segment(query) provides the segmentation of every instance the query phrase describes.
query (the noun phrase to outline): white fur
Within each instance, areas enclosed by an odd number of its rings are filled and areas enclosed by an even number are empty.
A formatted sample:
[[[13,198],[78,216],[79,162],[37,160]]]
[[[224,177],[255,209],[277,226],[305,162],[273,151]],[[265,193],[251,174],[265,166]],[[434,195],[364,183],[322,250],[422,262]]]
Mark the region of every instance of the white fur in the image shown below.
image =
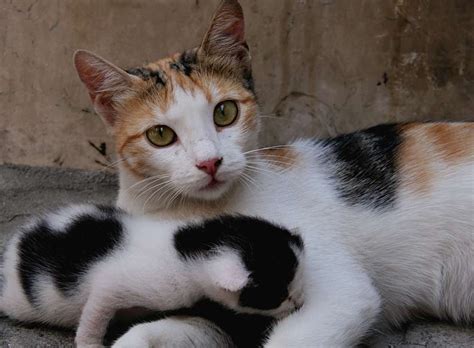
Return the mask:
[[[100,346],[108,323],[118,309],[140,307],[163,311],[193,306],[200,298],[207,297],[239,312],[258,313],[277,316],[295,309],[295,304],[285,300],[276,310],[257,310],[240,306],[238,302],[240,290],[247,284],[250,275],[237,251],[227,248],[221,248],[211,257],[202,257],[184,261],[175,249],[173,236],[182,223],[164,219],[157,220],[149,218],[125,216],[121,217],[124,228],[125,242],[104,258],[93,265],[82,277],[78,287],[67,298],[56,287],[54,281],[49,275],[39,274],[35,280],[35,292],[38,302],[35,307],[28,300],[22,288],[18,272],[19,259],[29,255],[18,255],[18,243],[23,233],[29,233],[26,229],[16,235],[9,244],[5,253],[4,272],[5,283],[1,300],[1,309],[6,315],[24,322],[40,322],[68,327],[78,326],[75,340],[78,346]],[[64,209],[57,213],[48,214],[45,218],[49,226],[64,227],[71,221],[85,214],[90,215],[104,214],[93,206],[79,206]],[[217,328],[207,328],[206,337],[221,337],[215,342],[225,342],[225,338]],[[180,324],[190,331],[200,331],[190,324]],[[298,291],[299,283],[294,282],[291,286],[292,291]],[[121,342],[125,345],[130,339],[126,338]],[[131,333],[145,330],[139,328]],[[61,213],[69,215],[60,218]],[[193,324],[200,320],[191,320]],[[168,322],[168,326],[175,327]]]
[[[376,322],[400,323],[419,313],[461,321],[472,321],[474,317],[474,225],[473,217],[474,197],[474,160],[456,165],[439,164],[433,190],[423,196],[403,187],[399,193],[395,207],[383,212],[346,204],[339,199],[327,167],[321,159],[327,150],[310,142],[299,141],[288,146],[297,153],[297,165],[281,173],[261,158],[248,186],[240,184],[219,201],[219,211],[257,215],[291,228],[298,227],[305,242],[306,253],[305,282],[305,303],[302,309],[278,323],[269,337],[266,347],[346,347],[356,344]],[[141,212],[142,203],[127,194],[126,188],[133,184],[128,173],[122,167],[119,206],[131,212]],[[160,216],[176,213],[186,214],[191,217],[200,214],[200,206],[190,201],[188,208],[181,206],[174,209],[166,209],[158,203],[148,208],[148,212]],[[164,322],[158,321],[155,328],[159,333]]]
[[[148,164],[157,170],[142,182],[121,163],[120,168],[120,187],[118,205],[130,212],[189,218],[227,212],[257,215],[291,228],[297,226],[305,241],[307,262],[303,278],[306,282],[304,308],[278,323],[267,341],[268,347],[309,346],[351,346],[364,336],[380,316],[381,321],[396,325],[419,313],[458,321],[472,321],[474,316],[474,159],[458,163],[448,163],[442,158],[434,159],[428,170],[433,176],[429,192],[421,193],[404,186],[398,189],[395,207],[383,211],[348,205],[339,198],[330,176],[340,168],[322,160],[327,150],[320,145],[302,141],[288,145],[297,155],[294,167],[281,171],[274,166],[283,159],[276,157],[261,157],[255,148],[258,126],[253,129],[246,128],[241,118],[230,127],[216,129],[212,117],[214,106],[224,100],[239,100],[233,91],[216,91],[209,102],[199,91],[194,94],[177,89],[174,102],[167,111],[156,109],[156,124],[166,124],[176,131],[179,141],[169,147],[158,149],[148,148],[151,154]],[[243,22],[236,1],[223,1],[211,26],[211,37],[216,40],[223,56],[231,54],[236,46],[242,44],[225,30],[232,20]],[[196,168],[196,163],[206,158],[222,157],[223,161],[216,178],[225,182],[219,187],[205,188],[212,178]],[[166,321],[158,321],[155,332],[160,332]],[[251,106],[240,104],[241,114],[245,114]],[[417,141],[429,143],[422,135]],[[427,157],[431,149],[425,145]],[[122,158],[130,162],[134,158]]]
[[[155,169],[157,177],[138,183],[136,177],[130,173],[123,173],[120,178],[122,187],[128,188],[128,193],[119,192],[119,198],[120,205],[136,205],[133,210],[141,213],[158,204],[166,206],[172,205],[173,201],[181,196],[209,200],[218,198],[232,186],[245,169],[245,159],[244,152],[255,146],[256,133],[245,131],[241,116],[234,124],[217,131],[213,119],[213,110],[217,103],[224,100],[234,99],[234,94],[219,95],[215,90],[212,96],[213,100],[210,104],[202,92],[198,89],[191,94],[176,86],[174,101],[165,112],[159,106],[155,107],[154,118],[147,123],[142,125],[143,131],[158,124],[163,124],[173,129],[178,137],[178,141],[168,147],[160,148],[153,148],[144,137],[141,141],[144,149],[149,149],[150,153],[146,163]],[[212,180],[211,176],[198,169],[197,164],[214,158],[222,158],[222,163],[219,167],[215,177],[221,184],[212,188],[205,188]],[[242,115],[247,112],[245,104],[241,104],[239,113]],[[124,161],[134,162],[134,157],[125,155]],[[141,200],[130,200],[130,196],[140,196]],[[125,163],[119,163],[122,168]]]
[[[207,276],[211,279],[214,279],[218,281],[218,287],[229,291],[237,291],[245,287],[249,280],[250,273],[245,268],[239,255],[231,250],[227,250],[224,255],[221,255],[208,261],[208,265],[205,271]]]

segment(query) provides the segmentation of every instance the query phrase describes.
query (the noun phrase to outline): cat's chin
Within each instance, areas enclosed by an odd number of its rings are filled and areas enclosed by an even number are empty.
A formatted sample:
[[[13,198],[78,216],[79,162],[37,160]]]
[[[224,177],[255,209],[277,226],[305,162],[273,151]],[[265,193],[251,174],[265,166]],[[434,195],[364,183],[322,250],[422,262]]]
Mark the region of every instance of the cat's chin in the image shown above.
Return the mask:
[[[187,195],[192,198],[197,199],[208,201],[218,200],[229,190],[232,183],[230,182],[216,182],[218,183],[213,183],[197,190],[196,191],[188,192]]]

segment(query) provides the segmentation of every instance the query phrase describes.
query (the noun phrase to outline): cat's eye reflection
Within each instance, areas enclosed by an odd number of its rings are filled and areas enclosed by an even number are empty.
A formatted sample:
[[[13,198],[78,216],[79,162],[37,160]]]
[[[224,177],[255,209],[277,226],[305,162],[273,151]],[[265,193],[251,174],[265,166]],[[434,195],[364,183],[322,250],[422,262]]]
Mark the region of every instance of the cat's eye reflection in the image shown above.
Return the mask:
[[[213,119],[214,117],[214,122],[217,126],[222,127],[230,126],[236,119],[238,115],[238,107],[236,102],[231,100],[227,100],[220,103],[215,106],[214,112]]]
[[[156,146],[161,147],[167,146],[173,144],[177,139],[177,135],[170,127],[162,125],[158,125],[150,128],[146,131],[146,136],[149,142]]]

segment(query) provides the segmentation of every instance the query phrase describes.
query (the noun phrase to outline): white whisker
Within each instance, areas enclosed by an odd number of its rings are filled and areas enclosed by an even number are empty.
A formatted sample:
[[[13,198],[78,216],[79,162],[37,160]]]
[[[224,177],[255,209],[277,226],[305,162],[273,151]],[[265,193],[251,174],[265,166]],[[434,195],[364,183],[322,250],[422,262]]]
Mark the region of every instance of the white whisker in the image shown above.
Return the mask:
[[[152,200],[154,196],[156,196],[159,192],[164,190],[158,199],[162,199],[160,198],[164,195],[163,194],[168,192],[174,187],[171,185],[172,181],[167,181],[152,193],[150,195],[146,200],[143,205],[142,208],[143,212],[145,212],[145,209],[148,202]]]
[[[149,181],[152,180],[158,179],[162,179],[169,176],[170,175],[162,174],[160,175],[158,175],[146,178],[142,180],[137,182],[125,189],[127,191],[128,191],[137,186],[144,183]],[[149,184],[145,185],[148,186],[148,185]]]
[[[252,176],[244,172],[241,174],[243,179],[245,180],[249,183],[253,185],[258,191],[260,188],[256,182],[252,177]]]
[[[286,145],[280,145],[265,147],[248,151],[243,153],[245,155],[256,152],[261,151],[273,149],[291,148],[294,148],[295,146],[296,145],[288,144]]]
[[[134,200],[138,200],[139,198],[140,197],[147,192],[151,191],[152,190],[156,190],[165,185],[171,182],[171,180],[166,180],[168,181],[160,182],[157,185],[155,181],[150,184],[153,185],[145,190],[139,192],[139,194],[134,197]]]

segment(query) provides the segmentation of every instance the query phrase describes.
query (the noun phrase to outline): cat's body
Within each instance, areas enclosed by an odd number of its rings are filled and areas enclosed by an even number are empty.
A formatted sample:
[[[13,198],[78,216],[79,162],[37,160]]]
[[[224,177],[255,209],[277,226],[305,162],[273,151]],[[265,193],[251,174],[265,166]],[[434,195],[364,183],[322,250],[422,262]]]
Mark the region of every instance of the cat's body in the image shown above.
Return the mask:
[[[22,229],[11,241],[5,253],[4,277],[6,282],[0,302],[0,309],[9,316],[20,321],[45,323],[67,327],[78,327],[76,342],[79,346],[100,345],[109,321],[119,309],[138,307],[161,311],[189,308],[207,298],[238,312],[260,314],[277,317],[300,306],[302,294],[298,285],[298,259],[302,253],[302,242],[298,237],[279,227],[255,218],[225,216],[188,225],[173,221],[133,217],[118,209],[88,205],[69,207],[43,217]],[[277,273],[269,260],[285,262]],[[276,236],[280,238],[274,247],[268,247],[268,239]],[[229,344],[224,335],[223,339],[215,343]]]
[[[415,316],[429,316],[464,323],[474,320],[474,158],[462,157],[462,151],[472,151],[474,130],[473,125],[459,124],[417,124],[419,125],[388,126],[381,134],[372,130],[333,140],[318,142],[299,142],[285,149],[281,159],[295,164],[282,167],[262,160],[262,172],[252,176],[255,186],[241,186],[216,208],[195,206],[181,207],[175,212],[155,212],[156,216],[207,214],[221,212],[251,214],[271,219],[291,228],[298,227],[303,237],[307,250],[308,297],[302,310],[281,322],[274,339],[275,347],[318,345],[336,345],[351,346],[377,320],[383,319],[390,324],[398,325]],[[465,133],[472,138],[459,152],[450,152],[446,147],[434,148],[425,137],[423,145],[416,142],[438,128],[456,135]],[[380,156],[394,159],[390,164],[383,159],[373,159],[372,149],[363,141],[373,142],[377,136],[384,149],[378,149]],[[142,210],[143,202],[124,199],[122,195],[121,205],[138,214]],[[423,147],[431,148],[431,159],[418,157],[402,156],[402,150],[415,154]],[[345,151],[341,146],[355,146],[357,152],[341,160]],[[457,138],[446,139],[448,146],[456,146]],[[401,130],[396,140],[390,130]],[[359,328],[360,332],[346,331],[349,327]],[[362,173],[359,166],[365,166],[370,172]],[[310,296],[315,296],[314,304],[310,304]],[[318,325],[324,325],[324,329],[317,330]]]
[[[463,322],[472,322],[474,318],[474,123],[419,123],[382,126],[328,140],[298,141],[292,144],[268,149],[257,149],[256,142],[259,126],[259,117],[251,75],[250,58],[244,36],[242,10],[236,0],[223,0],[201,45],[196,49],[126,72],[85,51],[76,54],[75,63],[80,76],[88,89],[96,109],[110,127],[115,137],[119,157],[120,179],[119,206],[130,212],[185,220],[224,213],[236,213],[257,215],[291,228],[297,227],[306,244],[305,303],[301,309],[276,325],[266,343],[268,347],[311,347],[350,346],[357,343],[377,321],[397,325],[417,314]],[[154,338],[167,331],[167,319],[133,329],[121,339],[121,346],[133,346],[134,341],[154,343]],[[186,332],[187,321],[183,318],[181,330],[175,325],[169,343]]]

